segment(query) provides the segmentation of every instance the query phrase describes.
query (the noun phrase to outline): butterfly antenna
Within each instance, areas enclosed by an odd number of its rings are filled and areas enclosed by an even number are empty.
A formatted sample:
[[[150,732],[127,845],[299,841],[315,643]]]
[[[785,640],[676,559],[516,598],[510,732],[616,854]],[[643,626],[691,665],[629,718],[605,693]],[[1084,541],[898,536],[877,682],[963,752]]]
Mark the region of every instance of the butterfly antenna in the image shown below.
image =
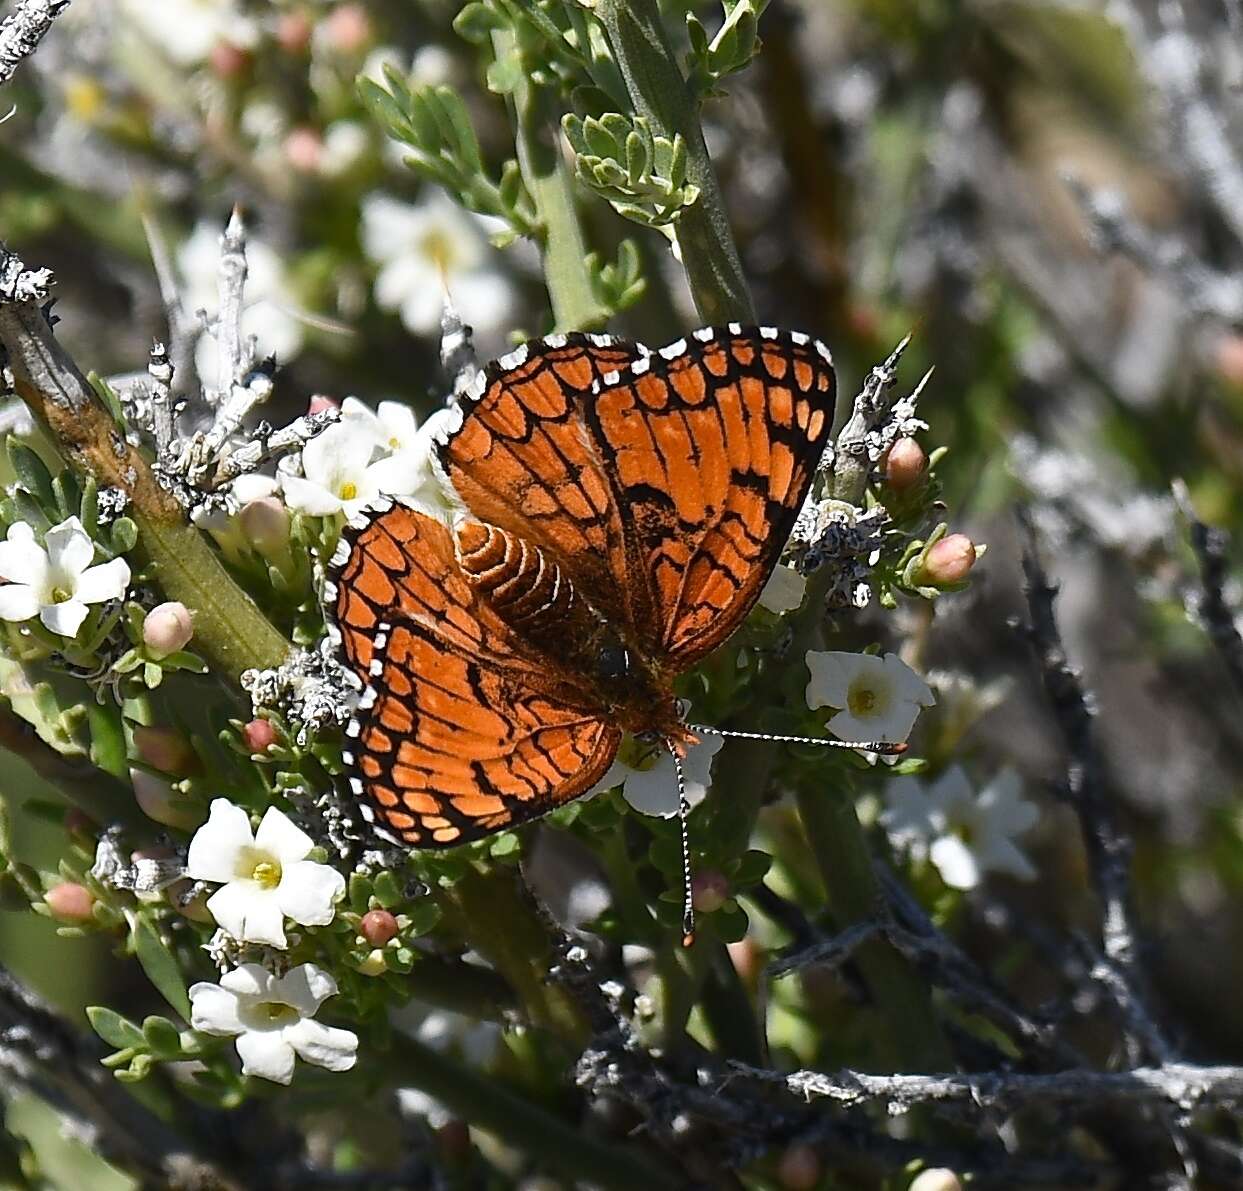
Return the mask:
[[[690,947],[695,941],[695,921],[692,891],[692,879],[688,829],[688,817],[691,809],[686,792],[685,779],[681,756],[672,742],[666,739],[665,744],[673,758],[678,791],[678,809],[684,897],[683,910],[683,947]]]
[[[899,755],[908,751],[909,745],[900,742],[851,741],[823,738],[739,731],[698,724],[685,724],[689,730],[696,733],[705,733],[719,736],[777,742],[795,743],[865,751],[887,755]]]

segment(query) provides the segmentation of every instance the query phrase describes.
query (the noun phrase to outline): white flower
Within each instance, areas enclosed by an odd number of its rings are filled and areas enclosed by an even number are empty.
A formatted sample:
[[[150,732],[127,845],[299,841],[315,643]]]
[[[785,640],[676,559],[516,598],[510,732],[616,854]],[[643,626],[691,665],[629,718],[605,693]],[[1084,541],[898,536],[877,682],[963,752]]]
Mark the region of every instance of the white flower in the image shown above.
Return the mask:
[[[840,709],[828,722],[828,728],[840,739],[851,741],[882,741],[899,744],[907,739],[921,708],[934,705],[935,698],[928,684],[894,654],[879,656],[842,652],[807,651],[806,662],[811,675],[806,690],[806,701],[810,708],[830,707]]]
[[[301,454],[304,477],[282,472],[280,479],[286,502],[291,508],[316,516],[326,516],[342,512],[348,519],[382,494],[404,494],[415,482],[400,456],[388,456],[372,462],[377,447],[371,427],[357,419],[334,423],[306,445]]]
[[[218,42],[225,41],[240,48],[252,48],[258,41],[258,28],[253,21],[242,14],[235,0],[122,0],[122,8],[130,25],[136,28],[172,60],[182,65],[195,65],[204,61]]]
[[[279,978],[253,962],[222,975],[220,983],[198,982],[190,988],[192,1028],[216,1036],[235,1037],[243,1073],[288,1085],[291,1081],[296,1057],[335,1072],[350,1070],[356,1064],[358,1037],[351,1031],[322,1025],[313,1019],[323,1001],[339,992],[335,979],[314,964],[302,963]]]
[[[418,424],[413,410],[403,403],[395,401],[381,401],[375,411],[357,398],[348,396],[341,405],[342,422],[356,424],[372,436],[374,448],[386,454],[396,453],[414,446],[418,430]]]
[[[340,177],[351,171],[367,151],[371,141],[366,129],[359,121],[339,120],[329,125],[325,131],[319,167],[321,173],[329,177]]]
[[[24,522],[16,522],[8,529],[7,540],[0,544],[0,578],[9,581],[0,588],[0,618],[11,621],[25,621],[37,615],[50,632],[66,637],[75,637],[88,613],[88,605],[124,597],[130,578],[130,567],[121,557],[93,566],[95,547],[77,517],[71,517],[45,533],[46,549],[36,542],[32,528]]]
[[[760,595],[758,602],[769,611],[779,615],[796,610],[801,606],[805,594],[807,583],[806,578],[793,568],[780,563],[774,569]]]
[[[1004,769],[976,796],[962,767],[953,766],[926,788],[914,778],[901,776],[890,781],[886,794],[886,808],[879,818],[895,847],[910,854],[914,859],[931,861],[947,885],[964,891],[976,887],[987,872],[1000,872],[1028,881],[1037,875],[1026,855],[1012,842],[1034,825],[1040,815],[1036,806],[1021,797],[1021,781],[1014,769]]]
[[[207,822],[194,834],[189,847],[186,874],[193,879],[222,883],[205,905],[219,925],[234,938],[284,949],[287,945],[284,917],[306,926],[327,925],[335,915],[335,904],[346,890],[343,876],[330,866],[306,859],[314,842],[276,808],[268,808],[255,834],[245,811],[224,799],[214,799]]]
[[[246,245],[247,270],[241,326],[244,336],[254,336],[261,357],[272,354],[282,361],[291,360],[300,352],[304,338],[303,324],[292,312],[298,308],[298,300],[286,279],[281,259],[270,246],[248,233]],[[202,308],[212,315],[218,308],[218,268],[220,256],[220,228],[209,222],[200,222],[178,252],[178,263],[184,285],[181,298],[187,311],[193,313]],[[196,349],[196,363],[200,379],[206,388],[218,387],[217,347],[213,336],[206,332],[199,337]]]
[[[624,800],[634,809],[650,816],[669,818],[678,814],[679,806],[675,765],[672,756],[662,742],[648,743],[632,737],[623,745],[623,749],[604,776],[588,793],[589,797],[622,784]],[[698,805],[704,798],[711,781],[712,760],[722,746],[723,738],[707,735],[703,740],[689,748],[682,762],[686,795],[691,808]]]
[[[366,254],[380,266],[374,289],[376,301],[384,309],[398,311],[405,326],[415,334],[428,334],[439,331],[445,288],[451,292],[455,306],[480,335],[487,335],[507,323],[513,300],[512,287],[503,274],[489,263],[493,252],[487,242],[483,221],[454,204],[440,189],[428,188],[427,197],[413,206],[381,194],[370,195],[362,202],[362,241]]]

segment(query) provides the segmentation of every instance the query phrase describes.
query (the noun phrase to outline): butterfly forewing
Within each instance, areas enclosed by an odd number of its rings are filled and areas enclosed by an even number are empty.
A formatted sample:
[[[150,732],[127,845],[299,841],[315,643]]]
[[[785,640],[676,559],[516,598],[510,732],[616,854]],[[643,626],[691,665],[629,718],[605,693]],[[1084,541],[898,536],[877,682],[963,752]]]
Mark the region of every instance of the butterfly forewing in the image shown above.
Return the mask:
[[[800,333],[735,326],[703,330],[654,354],[632,343],[576,334],[530,343],[487,368],[457,427],[439,444],[439,461],[469,516],[453,530],[409,508],[389,504],[348,527],[334,564],[328,600],[346,664],[363,689],[351,728],[353,782],[389,831],[414,846],[449,846],[537,817],[590,789],[607,772],[621,741],[620,725],[675,731],[668,707],[638,705],[670,682],[731,635],[755,603],[781,552],[830,435],[835,381],[827,348]],[[594,635],[606,629],[641,655],[651,681],[610,704],[591,665]]]

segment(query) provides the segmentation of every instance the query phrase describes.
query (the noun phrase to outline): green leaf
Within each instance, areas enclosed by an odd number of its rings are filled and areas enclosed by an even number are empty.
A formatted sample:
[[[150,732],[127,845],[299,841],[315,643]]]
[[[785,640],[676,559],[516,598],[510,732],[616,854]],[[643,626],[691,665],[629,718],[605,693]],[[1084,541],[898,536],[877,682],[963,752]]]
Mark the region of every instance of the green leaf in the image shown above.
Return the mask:
[[[372,894],[382,907],[389,910],[400,904],[403,899],[403,891],[397,878],[391,871],[385,870],[376,875],[372,884]]]
[[[434,928],[440,921],[442,914],[440,906],[429,897],[424,897],[411,904],[403,915],[410,920],[405,932],[412,936],[419,936],[425,934]]]
[[[138,539],[137,527],[134,521],[128,517],[123,516],[118,518],[111,526],[111,545],[114,552],[120,554],[126,553],[134,548]]]
[[[142,1027],[142,1035],[150,1049],[159,1057],[175,1057],[181,1054],[180,1032],[174,1024],[166,1018],[153,1015],[145,1018]]]
[[[50,513],[57,508],[51,473],[38,454],[31,448],[22,443],[14,435],[9,435],[6,442],[10,462],[20,483]]]
[[[479,45],[487,43],[492,32],[505,26],[504,19],[487,4],[476,1],[463,6],[452,23],[455,32],[466,41]]]
[[[105,1042],[119,1050],[142,1047],[145,1043],[143,1030],[134,1023],[106,1006],[89,1006],[86,1010],[87,1017],[96,1034]]]
[[[174,956],[168,946],[150,921],[130,909],[124,912],[130,929],[130,941],[137,959],[151,983],[175,1011],[188,1021],[192,1012],[183,977]]]
[[[118,708],[110,702],[106,704],[93,703],[88,706],[87,717],[91,739],[90,754],[92,762],[100,769],[124,779],[128,773],[127,753],[121,716]]]

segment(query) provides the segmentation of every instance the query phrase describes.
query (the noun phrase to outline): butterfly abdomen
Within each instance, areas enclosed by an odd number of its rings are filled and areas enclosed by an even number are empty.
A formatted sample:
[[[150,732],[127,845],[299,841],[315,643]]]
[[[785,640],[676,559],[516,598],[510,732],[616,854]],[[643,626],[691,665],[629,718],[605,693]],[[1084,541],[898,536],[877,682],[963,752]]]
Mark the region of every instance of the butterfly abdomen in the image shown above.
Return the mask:
[[[555,561],[537,547],[494,526],[476,522],[468,522],[458,527],[456,537],[459,562],[467,576],[500,616],[513,627],[529,632],[548,626],[566,624],[574,614],[575,595],[573,585]]]

